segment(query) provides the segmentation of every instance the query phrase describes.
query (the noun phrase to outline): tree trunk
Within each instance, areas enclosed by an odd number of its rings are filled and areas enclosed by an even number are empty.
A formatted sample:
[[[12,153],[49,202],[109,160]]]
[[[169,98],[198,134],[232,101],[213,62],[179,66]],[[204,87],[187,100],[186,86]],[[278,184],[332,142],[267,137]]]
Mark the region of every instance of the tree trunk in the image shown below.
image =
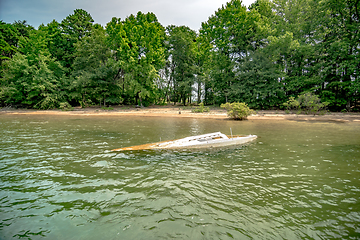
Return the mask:
[[[201,82],[198,82],[198,98],[197,102],[200,103],[201,101]]]

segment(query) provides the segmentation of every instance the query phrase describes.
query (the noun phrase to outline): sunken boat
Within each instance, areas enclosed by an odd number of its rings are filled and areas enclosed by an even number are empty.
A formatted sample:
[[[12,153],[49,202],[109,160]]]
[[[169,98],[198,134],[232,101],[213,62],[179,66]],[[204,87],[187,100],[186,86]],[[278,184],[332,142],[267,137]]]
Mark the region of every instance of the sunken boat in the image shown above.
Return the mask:
[[[178,149],[207,148],[222,147],[236,145],[244,144],[253,141],[258,137],[256,135],[236,136],[230,135],[226,135],[220,132],[215,132],[201,135],[187,137],[180,139],[153,143],[121,148],[111,150],[114,151],[124,151],[137,150],[160,149]]]

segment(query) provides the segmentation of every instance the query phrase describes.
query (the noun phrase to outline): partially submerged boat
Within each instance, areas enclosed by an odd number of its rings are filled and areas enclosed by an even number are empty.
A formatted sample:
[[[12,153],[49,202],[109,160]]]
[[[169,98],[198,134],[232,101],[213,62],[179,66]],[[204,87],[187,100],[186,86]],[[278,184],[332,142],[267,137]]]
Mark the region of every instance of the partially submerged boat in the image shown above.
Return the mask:
[[[176,149],[205,148],[220,147],[236,145],[247,143],[256,139],[257,137],[256,135],[238,136],[229,136],[224,134],[220,132],[214,132],[216,133],[202,134],[204,135],[193,136],[175,140],[146,144],[116,149],[111,150],[114,151],[123,151],[136,150],[159,149]]]

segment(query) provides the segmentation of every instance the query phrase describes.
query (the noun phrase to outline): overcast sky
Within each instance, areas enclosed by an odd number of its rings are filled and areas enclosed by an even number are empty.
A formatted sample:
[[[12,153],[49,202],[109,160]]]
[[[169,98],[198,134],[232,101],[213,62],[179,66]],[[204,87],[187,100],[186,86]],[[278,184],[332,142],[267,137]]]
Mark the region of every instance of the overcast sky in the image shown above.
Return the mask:
[[[139,10],[144,13],[151,12],[155,13],[160,23],[164,26],[172,24],[179,26],[185,25],[195,30],[199,30],[201,23],[207,21],[210,16],[219,8],[224,4],[231,0],[99,0],[9,0],[0,0],[0,19],[7,23],[12,23],[16,20],[26,20],[26,22],[36,28],[42,23],[46,24],[50,22],[54,19],[60,22],[69,15],[76,9],[83,9],[90,13],[96,23],[99,23],[104,26],[110,21],[112,17],[116,17],[124,19],[131,14],[136,14]],[[244,6],[248,6],[256,0],[242,0]]]

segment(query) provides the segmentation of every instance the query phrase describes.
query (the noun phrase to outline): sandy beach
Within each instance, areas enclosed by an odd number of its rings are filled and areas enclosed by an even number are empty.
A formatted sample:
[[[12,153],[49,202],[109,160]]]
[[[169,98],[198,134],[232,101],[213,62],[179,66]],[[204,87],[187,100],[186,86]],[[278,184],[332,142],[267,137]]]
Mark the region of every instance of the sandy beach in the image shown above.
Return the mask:
[[[211,108],[209,112],[199,113],[193,113],[191,107],[177,106],[153,106],[141,108],[137,108],[132,106],[116,106],[109,109],[103,109],[99,107],[92,107],[84,108],[76,107],[69,111],[57,110],[44,110],[24,109],[0,108],[0,115],[43,115],[47,114],[52,115],[76,116],[80,115],[85,116],[128,116],[151,117],[171,117],[194,118],[228,119],[226,110],[218,108]],[[258,110],[255,114],[248,117],[248,120],[287,120],[310,121],[328,121],[351,122],[360,122],[360,113],[334,113],[330,112],[324,115],[287,114],[283,111],[279,110]]]

